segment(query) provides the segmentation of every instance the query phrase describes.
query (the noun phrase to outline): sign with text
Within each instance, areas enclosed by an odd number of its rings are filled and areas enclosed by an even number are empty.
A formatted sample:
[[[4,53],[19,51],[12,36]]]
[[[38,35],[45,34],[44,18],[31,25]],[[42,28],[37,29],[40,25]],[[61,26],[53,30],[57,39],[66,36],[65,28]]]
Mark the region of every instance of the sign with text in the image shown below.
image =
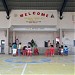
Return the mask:
[[[12,13],[12,25],[16,25],[14,24],[19,25],[57,25],[57,11],[55,10],[13,10]]]

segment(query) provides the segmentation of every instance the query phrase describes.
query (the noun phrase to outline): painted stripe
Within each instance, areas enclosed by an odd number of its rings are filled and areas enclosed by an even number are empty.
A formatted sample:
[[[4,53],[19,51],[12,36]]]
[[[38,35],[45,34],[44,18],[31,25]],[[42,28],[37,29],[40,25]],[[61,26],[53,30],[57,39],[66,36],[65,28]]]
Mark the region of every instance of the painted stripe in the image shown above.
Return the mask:
[[[27,64],[27,62],[24,66],[23,70],[21,74],[22,75],[24,75],[25,69],[26,71]]]

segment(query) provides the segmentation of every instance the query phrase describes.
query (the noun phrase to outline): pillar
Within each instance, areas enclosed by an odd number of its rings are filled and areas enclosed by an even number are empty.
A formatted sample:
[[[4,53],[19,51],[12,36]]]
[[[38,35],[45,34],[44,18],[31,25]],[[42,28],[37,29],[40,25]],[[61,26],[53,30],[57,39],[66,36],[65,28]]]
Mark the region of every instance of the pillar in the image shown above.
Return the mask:
[[[53,32],[54,36],[53,34],[54,40],[54,47],[56,47],[56,32],[55,31]]]
[[[9,52],[9,28],[7,28],[6,33],[7,33],[6,36],[6,40],[5,47],[5,51],[4,49],[5,54],[8,54]]]
[[[13,42],[15,42],[16,34],[15,30],[14,32],[13,30]]]
[[[60,45],[62,45],[62,29],[59,29],[59,33],[60,39]]]

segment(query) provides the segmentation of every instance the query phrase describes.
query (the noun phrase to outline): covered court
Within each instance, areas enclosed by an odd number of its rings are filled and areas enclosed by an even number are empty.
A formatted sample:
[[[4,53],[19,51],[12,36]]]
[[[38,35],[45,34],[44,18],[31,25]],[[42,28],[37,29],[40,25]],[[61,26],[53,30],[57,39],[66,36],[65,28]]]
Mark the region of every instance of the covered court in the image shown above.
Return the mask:
[[[69,57],[65,56],[62,57],[61,55],[61,57],[56,55],[55,57],[46,57],[42,55],[38,56],[26,57],[22,56],[18,57],[20,56],[16,57],[14,57],[10,55],[0,55],[0,57],[3,57],[1,58],[0,59],[0,75],[14,75],[12,74],[17,75],[74,75],[75,71],[74,68],[75,70],[75,65],[74,61],[75,63],[74,56],[75,55],[71,55],[67,56]]]
[[[73,0],[0,0],[0,75],[75,75],[75,1]],[[51,57],[51,46],[53,46],[52,49],[54,49],[54,53]],[[67,55],[64,54],[65,46],[67,46]],[[15,43],[16,44],[15,49],[13,45],[13,44]],[[30,51],[30,55],[28,54]],[[37,50],[34,49],[37,48]],[[61,52],[62,50],[62,54]],[[25,53],[26,51],[26,55]],[[19,45],[20,44],[22,45]],[[36,52],[38,53],[35,53]]]

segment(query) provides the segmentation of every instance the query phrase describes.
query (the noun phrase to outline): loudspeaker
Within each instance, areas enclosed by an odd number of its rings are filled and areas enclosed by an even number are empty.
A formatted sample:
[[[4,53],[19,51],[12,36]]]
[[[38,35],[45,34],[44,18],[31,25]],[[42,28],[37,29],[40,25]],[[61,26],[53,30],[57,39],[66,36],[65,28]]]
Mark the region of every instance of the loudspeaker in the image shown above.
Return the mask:
[[[62,37],[64,37],[64,31],[62,31]]]
[[[45,47],[48,47],[48,42],[45,41],[44,44]]]

